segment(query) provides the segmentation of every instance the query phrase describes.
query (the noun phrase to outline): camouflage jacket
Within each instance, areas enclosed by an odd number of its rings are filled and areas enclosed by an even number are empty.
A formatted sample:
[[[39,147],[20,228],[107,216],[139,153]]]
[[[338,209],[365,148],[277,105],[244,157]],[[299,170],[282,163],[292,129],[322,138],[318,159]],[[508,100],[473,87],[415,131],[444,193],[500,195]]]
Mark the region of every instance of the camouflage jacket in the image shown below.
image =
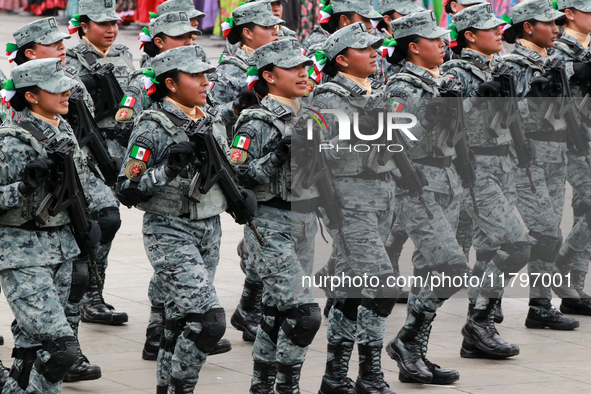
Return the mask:
[[[216,185],[204,196],[196,195],[200,192],[196,190],[189,200],[188,195],[191,182],[197,173],[197,169],[192,165],[187,166],[175,179],[169,179],[164,170],[167,164],[170,149],[174,144],[189,140],[183,128],[193,121],[174,105],[164,99],[159,110],[145,110],[137,120],[131,135],[120,177],[121,191],[134,186],[150,200],[146,203],[138,204],[138,208],[150,213],[178,216],[188,213],[192,219],[202,219],[217,215],[225,209],[225,200],[220,188]],[[227,154],[228,149],[224,126],[219,118],[214,118],[213,133],[218,143]],[[165,112],[184,124],[178,125],[171,121],[169,117]],[[143,151],[143,155],[138,155],[136,151]]]

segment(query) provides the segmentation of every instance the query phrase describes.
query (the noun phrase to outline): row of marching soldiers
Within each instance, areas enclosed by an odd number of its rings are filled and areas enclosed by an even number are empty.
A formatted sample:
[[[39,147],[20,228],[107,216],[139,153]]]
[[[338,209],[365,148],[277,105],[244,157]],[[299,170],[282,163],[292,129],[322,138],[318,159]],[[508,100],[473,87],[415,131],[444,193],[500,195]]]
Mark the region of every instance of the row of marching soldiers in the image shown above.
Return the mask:
[[[17,66],[3,83],[4,125],[0,130],[0,283],[15,317],[13,367],[4,373],[4,393],[60,393],[62,382],[100,378],[101,370],[84,356],[77,338],[79,320],[103,324],[123,324],[128,316],[105,302],[102,295],[109,248],[120,226],[119,203],[145,211],[142,229],[145,249],[155,272],[148,287],[152,308],[142,358],[157,359],[157,393],[193,393],[206,356],[229,351],[225,314],[213,286],[221,238],[220,213],[227,210],[239,224],[246,224],[239,252],[246,277],[242,298],[230,321],[253,345],[252,393],[298,393],[302,363],[322,320],[321,308],[300,278],[312,275],[318,215],[333,239],[332,254],[322,272],[328,275],[376,276],[379,284],[359,289],[337,288],[328,305],[327,362],[319,393],[392,393],[380,367],[386,324],[400,292],[390,281],[400,275],[397,257],[409,236],[415,245],[412,261],[415,275],[489,278],[469,287],[468,317],[462,331],[461,357],[501,359],[518,355],[519,347],[501,338],[494,324],[502,322],[502,278],[527,266],[530,275],[557,275],[571,280],[551,287],[538,280],[531,288],[526,327],[573,330],[580,322],[564,316],[551,305],[552,290],[562,299],[562,313],[591,315],[591,300],[583,291],[590,253],[590,219],[589,108],[572,101],[591,91],[591,5],[585,0],[525,0],[499,19],[485,0],[450,0],[445,4],[454,21],[449,30],[438,27],[433,12],[422,9],[414,0],[381,0],[378,14],[367,0],[323,1],[318,24],[301,45],[290,30],[281,26],[282,2],[264,0],[242,4],[222,25],[227,44],[217,68],[211,66],[202,48],[194,43],[200,14],[189,0],[167,0],[139,38],[145,54],[137,71],[126,46],[115,44],[118,18],[110,1],[83,0],[68,29],[81,37],[79,46],[66,50],[54,17],[40,20],[19,28],[7,50]],[[407,295],[407,318],[397,336],[386,345],[386,353],[398,363],[401,382],[451,384],[459,379],[458,371],[442,368],[426,358],[429,335],[438,308],[462,286],[435,287],[426,281]],[[395,154],[362,154],[345,149],[382,129],[377,112],[406,112],[419,121],[397,137],[404,150]],[[560,229],[566,179],[574,188],[576,225],[564,241]],[[349,141],[341,138],[335,109],[358,116],[357,129]],[[341,148],[318,152],[308,149],[306,126],[311,118],[313,141]],[[346,376],[355,342],[359,353],[359,373],[355,383]],[[478,259],[471,271],[467,259],[471,243]],[[504,41],[515,46],[513,52],[500,56]],[[494,121],[496,104],[505,113],[503,122]]]

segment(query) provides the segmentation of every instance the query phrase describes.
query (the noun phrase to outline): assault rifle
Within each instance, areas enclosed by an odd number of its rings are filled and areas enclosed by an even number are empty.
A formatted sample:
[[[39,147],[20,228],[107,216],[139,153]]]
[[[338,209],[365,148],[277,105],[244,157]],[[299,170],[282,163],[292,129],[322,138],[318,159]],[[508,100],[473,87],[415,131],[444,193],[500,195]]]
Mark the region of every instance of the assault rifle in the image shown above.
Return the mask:
[[[81,259],[88,261],[100,292],[103,288],[103,283],[98,272],[96,263],[97,255],[95,248],[89,247],[85,242],[89,232],[90,224],[88,204],[83,191],[73,157],[77,144],[69,138],[63,138],[59,140],[55,139],[45,147],[50,161],[55,164],[55,170],[48,184],[54,186],[53,193],[42,202],[37,212],[41,211],[49,205],[47,210],[50,216],[56,216],[66,209],[71,221],[71,225],[77,245],[81,251]],[[44,220],[37,214],[34,218],[41,224],[45,224]]]
[[[450,122],[445,124],[449,132],[446,146],[455,148],[457,156],[454,162],[455,167],[462,180],[464,188],[468,188],[472,199],[475,213],[478,217],[479,213],[474,188],[476,180],[476,175],[474,165],[471,159],[470,151],[466,134],[467,130],[465,123],[465,119],[463,105],[463,99],[462,86],[461,82],[454,80],[447,80],[439,88],[441,97],[453,99],[453,105],[451,106],[449,116]]]
[[[82,81],[93,98],[95,106],[95,121],[99,122],[104,119],[110,117],[114,117],[120,106],[124,93],[113,73],[114,65],[110,63],[102,64],[95,62],[90,68],[90,74],[81,77]]]
[[[547,74],[550,78],[552,82],[559,86],[558,92],[557,101],[551,103],[544,117],[545,121],[550,121],[552,116],[556,119],[564,119],[567,125],[569,140],[572,149],[577,156],[584,156],[586,162],[591,170],[591,162],[589,156],[591,150],[589,145],[588,130],[586,126],[581,122],[579,115],[579,109],[573,100],[570,88],[570,82],[567,78],[563,60],[556,58],[547,63],[544,67]]]
[[[71,94],[69,98],[70,104],[68,114],[64,116],[73,129],[80,148],[88,146],[94,160],[92,164],[96,164],[105,182],[108,186],[112,186],[116,183],[119,173],[120,167],[120,163],[111,156],[108,151],[105,140],[83,99],[83,89],[78,85],[71,89]]]
[[[201,165],[200,174],[193,179],[188,195],[192,196],[196,187],[201,194],[206,194],[217,182],[226,198],[228,207],[227,211],[235,220],[238,224],[247,224],[254,234],[261,246],[265,246],[265,242],[252,221],[252,217],[246,215],[243,209],[244,198],[241,192],[237,177],[225,154],[217,142],[212,132],[213,121],[208,117],[202,117],[195,122],[185,131],[190,141],[196,144],[196,158],[200,161]],[[194,197],[189,197],[197,201]]]
[[[518,162],[517,167],[524,168],[529,180],[532,193],[536,194],[536,188],[530,170],[531,164],[535,157],[531,157],[530,153],[527,148],[526,138],[524,133],[523,122],[520,111],[518,107],[517,92],[515,84],[513,68],[509,65],[504,63],[493,70],[493,79],[500,84],[503,98],[502,106],[499,107],[493,118],[491,125],[491,130],[495,130],[499,124],[502,129],[509,129],[512,139]]]

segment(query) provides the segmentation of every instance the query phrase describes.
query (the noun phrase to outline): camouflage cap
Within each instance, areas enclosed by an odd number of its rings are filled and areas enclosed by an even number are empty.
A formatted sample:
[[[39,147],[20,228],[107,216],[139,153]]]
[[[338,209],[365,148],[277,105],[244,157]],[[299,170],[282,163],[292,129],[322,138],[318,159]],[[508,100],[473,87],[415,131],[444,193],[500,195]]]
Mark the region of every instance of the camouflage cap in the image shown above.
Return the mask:
[[[354,12],[364,17],[375,20],[381,20],[382,16],[374,9],[371,0],[332,0],[331,2],[333,9],[333,14],[348,12]]]
[[[487,3],[489,3],[485,0],[452,0],[450,1],[455,1],[460,4],[466,6],[470,6],[478,4]]]
[[[303,64],[308,66],[313,64],[312,60],[302,55],[302,50],[299,41],[294,38],[275,41],[260,47],[253,52],[254,60],[255,58],[256,67],[260,69],[271,64],[278,67],[288,69]]]
[[[245,2],[258,2],[273,3],[275,2],[288,3],[288,0],[248,0]]]
[[[381,38],[368,33],[365,25],[361,22],[357,22],[339,29],[326,40],[322,48],[322,49],[329,60],[331,60],[335,57],[342,51],[347,48],[364,49],[371,46],[375,49],[380,47],[384,40]]]
[[[568,8],[573,8],[579,11],[584,12],[591,12],[591,1],[587,0],[557,0],[557,6],[558,10],[564,10]]]
[[[379,0],[378,2],[380,13],[384,14],[390,12],[395,11],[403,15],[408,15],[412,13],[420,12],[426,9],[418,4],[416,0]]]
[[[116,13],[116,7],[115,0],[79,0],[79,15],[84,15],[94,22],[123,21]]]
[[[393,38],[397,40],[397,39],[413,35],[417,35],[424,38],[433,39],[441,37],[448,34],[449,30],[439,27],[434,12],[429,10],[428,10],[408,15],[390,22],[390,24],[393,34]]]
[[[548,22],[557,20],[565,16],[565,14],[555,10],[550,0],[526,0],[514,6],[511,10],[511,17],[514,25],[516,24],[530,20],[534,20],[542,22]]]
[[[262,2],[252,2],[250,3],[244,4],[232,11],[232,15],[234,26],[245,25],[243,24],[254,23],[260,26],[268,27],[285,23],[282,19],[275,17],[272,12],[272,8],[270,3]]]
[[[43,90],[52,93],[62,93],[76,86],[77,82],[65,75],[62,65],[62,60],[57,58],[35,59],[14,68],[11,74],[15,89],[33,86],[37,86]]]
[[[201,32],[191,26],[187,12],[182,11],[180,12],[170,12],[153,19],[150,24],[150,33],[152,37],[160,33],[163,33],[168,36],[173,37],[181,36],[187,33],[192,33],[197,35],[201,35]]]
[[[194,4],[192,0],[168,0],[161,4],[157,8],[157,14],[162,15],[172,12],[183,11],[187,13],[190,19],[195,18],[203,18],[207,15],[205,13],[195,9]]]
[[[20,48],[25,45],[32,42],[43,45],[47,45],[55,43],[62,40],[71,38],[69,34],[64,33],[59,30],[55,17],[49,17],[31,22],[20,28],[12,34],[16,41],[16,45]]]
[[[182,72],[195,74],[200,73],[210,73],[215,71],[215,67],[202,61],[201,54],[198,46],[190,45],[192,46],[184,46],[168,50],[157,56],[152,59],[152,65],[156,76],[172,70],[178,70]]]
[[[480,30],[486,30],[508,24],[506,22],[496,17],[491,4],[485,3],[464,9],[453,16],[453,22],[458,32],[460,32],[469,28],[474,28]]]

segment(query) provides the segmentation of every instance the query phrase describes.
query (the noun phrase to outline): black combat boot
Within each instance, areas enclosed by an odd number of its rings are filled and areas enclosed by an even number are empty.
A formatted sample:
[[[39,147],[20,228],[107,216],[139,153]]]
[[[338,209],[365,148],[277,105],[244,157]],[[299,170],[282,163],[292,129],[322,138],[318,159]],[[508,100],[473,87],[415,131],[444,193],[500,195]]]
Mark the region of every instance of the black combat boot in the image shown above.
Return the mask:
[[[347,375],[349,366],[349,362],[355,342],[350,341],[345,341],[338,344],[327,344],[327,361],[324,375],[322,380],[321,387],[318,394],[355,394],[354,383]]]
[[[257,384],[251,384],[249,394],[273,394],[277,372],[277,364],[265,363],[255,361],[253,371],[253,378],[256,378]]]
[[[359,362],[359,374],[355,383],[355,394],[395,394],[389,387],[389,386],[384,379],[384,375],[381,369],[381,355],[382,347],[380,342],[380,346],[371,346],[358,344]]]
[[[247,280],[245,280],[242,294],[239,305],[237,307],[231,318],[231,322],[232,326],[243,333],[242,337],[244,341],[254,342],[261,322],[262,314],[262,301],[263,283],[252,283]]]
[[[560,310],[562,313],[569,314],[591,316],[591,296],[590,296],[584,292],[585,278],[587,273],[582,271],[572,270],[571,273],[571,283],[575,288],[579,296],[579,299],[570,299],[566,298],[561,301]]]
[[[494,310],[494,323],[496,324],[500,324],[504,321],[504,316],[502,306],[502,299],[503,298],[499,297],[495,305]]]
[[[156,394],[167,394],[168,392],[168,386],[164,386],[158,385],[157,387]]]
[[[479,349],[465,338],[464,337],[461,347],[460,354],[462,358],[470,358],[491,359],[495,360],[507,358],[507,356],[501,356],[487,353]]]
[[[579,327],[579,321],[569,318],[564,317],[551,303],[549,299],[543,298],[538,299],[530,299],[529,303],[530,307],[528,313],[525,323],[527,328],[543,328],[547,327],[551,329],[560,330],[572,330]]]
[[[3,336],[0,335],[0,346],[4,345],[4,340]]]
[[[176,378],[170,375],[170,379],[167,394],[193,394],[195,389],[196,383],[187,382]]]
[[[579,297],[578,291],[575,286],[573,281],[569,281],[567,275],[572,271],[577,258],[579,257],[582,252],[576,251],[564,245],[559,254],[556,260],[555,265],[558,272],[561,275],[560,286],[555,286],[555,280],[552,280],[552,289],[558,297],[562,299],[577,300]]]
[[[86,356],[79,352],[79,354],[76,362],[70,369],[65,376],[63,380],[65,382],[75,382],[82,381],[95,380],[101,378],[101,368],[97,365],[90,364],[90,363]]]
[[[489,298],[489,302],[484,310],[480,310],[472,309],[469,313],[468,320],[462,329],[462,333],[465,338],[479,349],[487,353],[499,356],[508,357],[519,354],[519,346],[508,343],[501,338],[494,324],[494,315],[496,302],[496,298]]]
[[[276,387],[276,394],[300,394],[299,384],[301,372],[302,364],[299,364],[290,365],[282,364],[278,364],[278,377]]]
[[[149,326],[146,331],[146,339],[142,353],[142,358],[145,360],[157,360],[161,338],[164,332],[164,304],[159,305],[153,305],[151,308],[151,313]]]
[[[126,312],[116,311],[114,307],[104,301],[103,295],[98,292],[87,293],[88,298],[84,300],[81,309],[81,318],[82,322],[109,325],[120,325],[128,322],[128,316]]]
[[[4,366],[1,360],[0,361],[0,393],[6,383],[10,373],[10,369],[5,367]]]
[[[426,314],[417,312],[411,309],[412,327],[408,329],[403,327],[395,338],[386,347],[386,351],[390,357],[397,362],[400,371],[406,375],[421,383],[431,383],[433,378],[433,374],[425,363],[423,359],[422,347],[423,343],[421,336],[427,333],[426,329],[431,323],[434,313],[431,314],[430,319],[426,319]]]

